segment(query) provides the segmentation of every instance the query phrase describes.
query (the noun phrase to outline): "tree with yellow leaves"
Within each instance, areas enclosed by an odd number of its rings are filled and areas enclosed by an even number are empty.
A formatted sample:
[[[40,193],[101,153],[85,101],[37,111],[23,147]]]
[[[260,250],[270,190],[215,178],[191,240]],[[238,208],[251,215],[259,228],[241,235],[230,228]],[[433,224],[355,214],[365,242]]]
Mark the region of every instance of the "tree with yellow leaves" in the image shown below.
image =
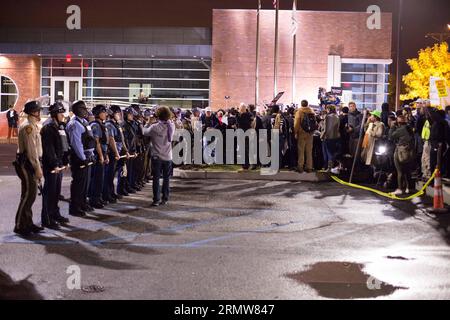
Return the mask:
[[[406,86],[406,93],[400,96],[400,100],[405,100],[419,98],[429,98],[429,91],[430,77],[438,77],[446,80],[448,87],[450,84],[450,54],[448,51],[449,47],[447,43],[444,42],[440,44],[436,44],[432,47],[428,47],[419,51],[419,57],[414,59],[408,59],[407,62],[412,71],[403,77],[403,81]]]

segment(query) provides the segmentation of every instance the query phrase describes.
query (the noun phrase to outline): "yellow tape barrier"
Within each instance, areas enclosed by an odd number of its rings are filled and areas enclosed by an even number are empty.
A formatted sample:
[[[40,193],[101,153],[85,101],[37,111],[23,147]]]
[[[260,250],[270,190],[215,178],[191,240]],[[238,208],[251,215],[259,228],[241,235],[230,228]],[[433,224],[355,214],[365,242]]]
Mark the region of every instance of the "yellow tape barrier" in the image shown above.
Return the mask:
[[[431,177],[424,186],[423,186],[421,190],[414,194],[405,198],[401,198],[396,196],[391,193],[387,193],[371,188],[351,183],[346,182],[342,180],[335,176],[331,176],[332,179],[342,185],[343,185],[364,190],[372,192],[384,197],[386,197],[395,200],[408,201],[421,196],[424,194],[426,189],[435,177],[437,170],[432,174],[432,176]]]

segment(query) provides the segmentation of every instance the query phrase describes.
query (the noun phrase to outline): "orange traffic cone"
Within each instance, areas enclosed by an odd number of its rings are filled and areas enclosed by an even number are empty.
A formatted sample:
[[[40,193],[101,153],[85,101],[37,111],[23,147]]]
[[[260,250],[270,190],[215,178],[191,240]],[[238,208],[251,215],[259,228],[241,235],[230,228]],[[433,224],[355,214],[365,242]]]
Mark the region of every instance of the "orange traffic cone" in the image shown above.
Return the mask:
[[[434,180],[434,192],[433,207],[429,211],[433,213],[446,213],[447,211],[444,207],[444,202],[442,185],[441,174],[439,168],[436,172]]]
[[[443,209],[444,207],[443,194],[441,177],[440,172],[441,171],[437,170],[434,181],[434,195],[433,208],[436,209]]]

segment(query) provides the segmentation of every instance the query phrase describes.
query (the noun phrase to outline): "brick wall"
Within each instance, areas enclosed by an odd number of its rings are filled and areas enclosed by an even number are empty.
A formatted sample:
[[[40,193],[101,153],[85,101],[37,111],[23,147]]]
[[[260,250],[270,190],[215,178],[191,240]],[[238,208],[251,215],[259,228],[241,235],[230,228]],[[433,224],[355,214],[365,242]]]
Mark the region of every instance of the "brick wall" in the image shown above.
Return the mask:
[[[25,103],[29,99],[36,98],[40,96],[39,92],[40,88],[40,61],[38,57],[18,56],[0,56],[0,75],[4,75],[12,79],[16,84],[18,88],[19,96],[18,100],[15,106],[15,110],[20,113]],[[7,121],[5,111],[0,114],[0,137],[3,137],[7,135]]]
[[[324,12],[302,11],[298,13],[299,28],[297,34],[297,99],[307,98],[313,104],[317,102],[317,93],[320,86],[327,87],[327,58],[330,54],[339,55],[345,58],[368,58],[391,59],[392,13],[382,13],[382,30],[369,30],[366,25],[368,14],[351,12]],[[216,109],[225,106],[225,95],[231,96],[227,106],[237,105],[241,102],[253,103],[255,93],[256,29],[256,10],[213,10],[213,43],[211,85],[211,108]],[[261,16],[260,87],[260,101],[271,101],[273,97],[274,39],[275,10],[262,10]],[[280,103],[291,103],[292,63],[293,49],[291,31],[291,11],[280,11],[279,44],[278,91],[286,91]]]

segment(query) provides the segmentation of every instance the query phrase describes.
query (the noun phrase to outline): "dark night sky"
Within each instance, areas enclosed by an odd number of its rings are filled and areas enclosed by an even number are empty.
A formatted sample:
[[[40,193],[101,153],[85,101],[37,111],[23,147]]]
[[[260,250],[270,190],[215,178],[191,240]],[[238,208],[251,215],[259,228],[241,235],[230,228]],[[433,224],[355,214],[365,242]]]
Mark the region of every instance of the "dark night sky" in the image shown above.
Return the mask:
[[[256,9],[257,0],[130,0],[123,1],[112,0],[16,0],[12,1],[2,1],[0,13],[0,27],[65,27],[66,16],[65,10],[69,4],[78,4],[82,9],[82,26],[99,27],[162,26],[177,26],[210,27],[212,23],[212,9],[217,8],[244,9]],[[401,39],[402,43],[400,52],[402,64],[401,68],[402,74],[409,71],[405,59],[415,57],[419,49],[434,43],[432,39],[426,39],[425,35],[430,32],[444,32],[450,22],[450,0],[403,0],[403,27]],[[399,0],[298,0],[299,8],[304,10],[351,11],[365,11],[369,5],[376,4],[380,6],[382,11],[393,13],[394,21],[393,58],[395,58],[398,9]],[[280,0],[281,9],[292,9],[292,0]],[[264,10],[272,7],[272,0],[262,0]]]

